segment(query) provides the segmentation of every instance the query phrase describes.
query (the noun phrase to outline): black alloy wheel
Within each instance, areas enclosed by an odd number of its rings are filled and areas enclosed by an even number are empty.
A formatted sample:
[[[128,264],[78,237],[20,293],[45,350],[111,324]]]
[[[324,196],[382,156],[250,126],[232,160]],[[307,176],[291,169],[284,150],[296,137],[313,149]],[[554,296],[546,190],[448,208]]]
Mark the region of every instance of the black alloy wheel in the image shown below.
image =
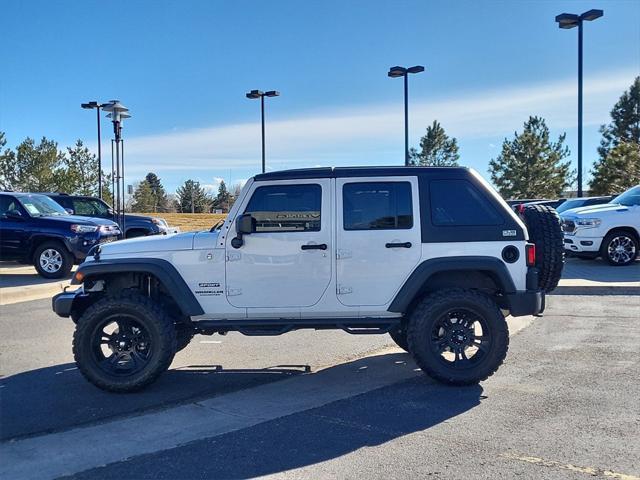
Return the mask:
[[[455,308],[446,312],[434,323],[431,333],[431,341],[430,346],[443,364],[456,369],[465,369],[472,368],[483,360],[491,347],[491,335],[486,320],[475,312],[467,309]]]
[[[109,375],[116,376],[131,376],[143,370],[149,363],[153,350],[152,342],[148,331],[134,316],[120,313],[116,313],[107,317],[95,328],[93,333],[92,358],[97,367]]]

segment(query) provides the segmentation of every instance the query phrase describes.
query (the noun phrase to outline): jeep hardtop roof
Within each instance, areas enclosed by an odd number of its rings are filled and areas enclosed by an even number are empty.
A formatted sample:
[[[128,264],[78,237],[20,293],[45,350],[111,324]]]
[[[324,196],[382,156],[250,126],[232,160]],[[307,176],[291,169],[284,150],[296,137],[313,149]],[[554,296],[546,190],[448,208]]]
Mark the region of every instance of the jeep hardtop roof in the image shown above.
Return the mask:
[[[469,169],[465,167],[446,167],[398,166],[357,166],[353,167],[325,167],[294,169],[271,172],[259,174],[254,176],[254,181],[281,180],[327,178],[354,177],[379,176],[418,176],[428,174],[446,174],[450,175],[469,174]]]

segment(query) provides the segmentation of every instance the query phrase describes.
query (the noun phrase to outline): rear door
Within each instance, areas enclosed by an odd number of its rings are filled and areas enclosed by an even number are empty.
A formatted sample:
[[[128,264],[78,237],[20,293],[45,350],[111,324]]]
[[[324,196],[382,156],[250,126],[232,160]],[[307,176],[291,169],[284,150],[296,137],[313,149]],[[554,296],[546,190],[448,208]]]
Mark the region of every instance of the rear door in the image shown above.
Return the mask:
[[[376,306],[388,304],[421,259],[421,237],[418,182],[417,177],[397,177],[337,178],[336,183],[337,215],[337,293],[340,303],[349,306]]]

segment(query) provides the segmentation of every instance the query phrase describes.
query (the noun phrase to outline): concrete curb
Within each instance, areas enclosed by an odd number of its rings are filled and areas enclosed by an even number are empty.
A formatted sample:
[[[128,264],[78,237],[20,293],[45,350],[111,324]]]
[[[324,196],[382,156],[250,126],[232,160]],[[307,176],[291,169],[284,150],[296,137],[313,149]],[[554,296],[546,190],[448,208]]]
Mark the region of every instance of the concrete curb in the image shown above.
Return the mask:
[[[70,285],[69,280],[64,280],[58,282],[42,284],[18,286],[19,287],[6,287],[0,288],[0,306],[4,306],[7,305],[52,297],[54,295],[63,291],[64,287]]]

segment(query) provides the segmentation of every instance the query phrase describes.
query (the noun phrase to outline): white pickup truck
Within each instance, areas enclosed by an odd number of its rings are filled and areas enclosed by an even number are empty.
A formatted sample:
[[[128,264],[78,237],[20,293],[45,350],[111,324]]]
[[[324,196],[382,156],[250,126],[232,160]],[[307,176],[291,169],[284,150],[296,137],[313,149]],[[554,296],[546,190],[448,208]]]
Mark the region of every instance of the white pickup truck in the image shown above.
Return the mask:
[[[600,256],[612,265],[618,266],[631,265],[636,260],[640,247],[640,184],[628,190],[612,200],[609,203],[578,208],[562,212],[561,216],[565,250],[572,255],[583,258],[595,258]]]

